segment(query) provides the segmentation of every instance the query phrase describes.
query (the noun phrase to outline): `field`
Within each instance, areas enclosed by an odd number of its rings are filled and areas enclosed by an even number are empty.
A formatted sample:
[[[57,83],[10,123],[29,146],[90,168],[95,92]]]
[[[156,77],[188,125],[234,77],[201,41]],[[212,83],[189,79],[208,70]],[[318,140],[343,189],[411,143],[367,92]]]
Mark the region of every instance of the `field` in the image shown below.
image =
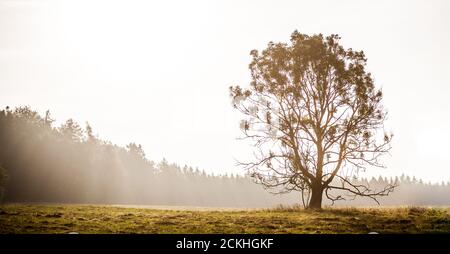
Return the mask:
[[[215,210],[208,209],[168,208],[150,208],[86,205],[47,205],[9,204],[0,206],[0,233],[4,234],[17,233],[53,233],[64,234],[72,232],[85,233],[160,233],[164,234],[181,233],[195,234],[200,233],[292,233],[358,233],[366,234],[370,232],[387,233],[450,233],[450,208],[403,207],[383,208],[326,208],[320,211],[311,211],[298,208],[282,208],[251,210],[219,209]]]

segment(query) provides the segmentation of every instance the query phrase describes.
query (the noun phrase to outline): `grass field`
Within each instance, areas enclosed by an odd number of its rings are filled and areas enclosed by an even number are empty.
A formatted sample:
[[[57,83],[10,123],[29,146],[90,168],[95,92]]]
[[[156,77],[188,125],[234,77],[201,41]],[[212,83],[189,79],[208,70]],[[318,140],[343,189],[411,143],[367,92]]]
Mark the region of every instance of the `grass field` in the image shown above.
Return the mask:
[[[305,233],[361,233],[365,234],[374,231],[380,233],[450,233],[450,208],[397,207],[393,208],[327,208],[320,211],[311,211],[294,208],[283,208],[252,210],[240,210],[224,209],[220,210],[202,209],[157,209],[111,206],[77,205],[39,205],[9,204],[0,206],[0,233],[67,233],[71,232],[88,233],[191,233]]]

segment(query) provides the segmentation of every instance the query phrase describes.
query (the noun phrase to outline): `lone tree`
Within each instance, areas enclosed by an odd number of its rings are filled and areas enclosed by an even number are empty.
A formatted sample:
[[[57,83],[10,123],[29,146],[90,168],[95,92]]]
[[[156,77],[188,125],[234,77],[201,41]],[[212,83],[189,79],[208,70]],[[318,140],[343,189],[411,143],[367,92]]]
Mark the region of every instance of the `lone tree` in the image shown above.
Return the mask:
[[[377,196],[384,196],[389,194],[395,186],[389,185],[379,190],[373,190],[367,185],[354,182],[359,171],[364,170],[369,166],[384,167],[378,158],[389,151],[392,134],[387,134],[382,127],[387,114],[381,104],[382,92],[375,87],[370,73],[365,70],[366,60],[363,52],[343,48],[339,43],[340,36],[332,35],[325,37],[321,34],[310,36],[295,31],[291,36],[291,43],[269,43],[267,48],[260,53],[256,50],[251,51],[252,60],[249,66],[252,80],[248,88],[230,86],[230,93],[234,107],[244,114],[245,118],[241,122],[244,138],[253,140],[255,148],[255,161],[248,163],[241,163],[250,175],[258,182],[278,193],[289,192],[293,190],[300,191],[303,205],[309,208],[321,208],[323,194],[332,201],[343,200],[349,197],[363,196],[371,198],[377,202]]]

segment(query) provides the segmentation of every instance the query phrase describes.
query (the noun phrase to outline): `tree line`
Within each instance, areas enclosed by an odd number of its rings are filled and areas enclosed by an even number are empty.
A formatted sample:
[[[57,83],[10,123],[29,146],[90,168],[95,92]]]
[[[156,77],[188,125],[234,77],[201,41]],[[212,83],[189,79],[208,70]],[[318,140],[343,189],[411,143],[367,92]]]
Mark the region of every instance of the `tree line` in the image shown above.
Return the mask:
[[[148,205],[218,206],[229,207],[268,207],[280,204],[290,205],[299,203],[300,192],[296,191],[274,195],[266,191],[261,185],[255,184],[253,177],[238,175],[213,175],[197,168],[182,166],[164,160],[157,162],[148,159],[141,145],[132,142],[123,147],[102,139],[95,135],[91,126],[87,123],[83,126],[70,118],[58,127],[48,110],[43,116],[28,106],[12,108],[7,107],[0,112],[0,197],[3,202],[39,202]],[[394,178],[353,179],[353,184],[363,184],[375,189],[381,189],[388,184],[399,185],[390,196],[380,198],[381,205],[450,205],[450,183],[431,184],[405,176]],[[338,201],[335,205],[375,205],[371,200],[357,199],[353,201]],[[336,191],[332,194],[337,196],[346,194]],[[332,204],[327,200],[325,204]]]

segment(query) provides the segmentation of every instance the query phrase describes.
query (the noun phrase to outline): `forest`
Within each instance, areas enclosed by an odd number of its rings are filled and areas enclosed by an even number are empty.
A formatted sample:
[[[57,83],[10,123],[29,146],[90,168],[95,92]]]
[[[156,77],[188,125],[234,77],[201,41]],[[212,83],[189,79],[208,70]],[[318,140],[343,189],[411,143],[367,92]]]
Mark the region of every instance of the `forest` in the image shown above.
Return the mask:
[[[124,147],[116,145],[93,134],[93,128],[87,123],[83,126],[70,118],[59,126],[54,126],[55,121],[48,110],[43,116],[28,106],[21,106],[13,109],[8,107],[0,111],[0,167],[1,201],[5,203],[17,203],[21,202],[38,203],[124,204],[135,205],[165,205],[188,206],[225,207],[273,207],[279,205],[293,205],[300,202],[300,194],[294,191],[284,194],[272,194],[256,183],[247,175],[215,175],[186,165],[182,166],[164,160],[157,162],[148,159],[141,145],[131,142]],[[378,198],[381,205],[430,205],[437,206],[450,204],[450,182],[434,183],[424,182],[413,177],[403,175],[395,178],[355,178],[353,182],[367,185],[374,189],[390,184],[396,185],[395,191],[387,196]],[[371,206],[378,204],[372,200],[364,198],[335,202],[333,206]],[[332,205],[327,199],[324,205]]]

